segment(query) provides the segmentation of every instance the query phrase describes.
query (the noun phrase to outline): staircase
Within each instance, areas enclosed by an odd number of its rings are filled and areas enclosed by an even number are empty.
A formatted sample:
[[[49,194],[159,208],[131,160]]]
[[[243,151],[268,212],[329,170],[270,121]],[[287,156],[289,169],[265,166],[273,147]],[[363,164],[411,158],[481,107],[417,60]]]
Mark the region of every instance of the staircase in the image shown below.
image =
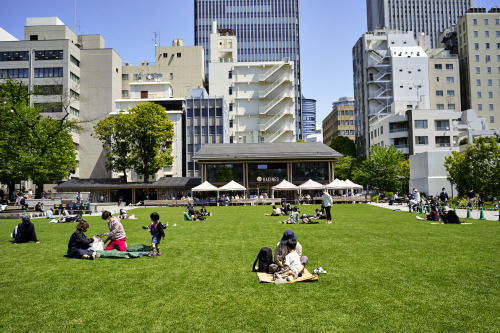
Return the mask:
[[[259,96],[260,98],[264,98],[267,96],[275,89],[284,82],[289,80],[290,78],[290,77],[289,73],[285,73],[275,82],[269,86],[266,90],[262,91],[259,92]]]
[[[287,90],[285,92],[274,99],[269,103],[265,106],[261,107],[259,107],[259,113],[261,114],[265,114],[275,106],[279,103],[286,98],[291,98],[289,89],[285,89]]]
[[[259,130],[261,131],[265,131],[267,130],[274,124],[279,120],[284,117],[291,114],[290,112],[290,108],[288,106],[284,111],[277,114],[264,123],[259,125]]]

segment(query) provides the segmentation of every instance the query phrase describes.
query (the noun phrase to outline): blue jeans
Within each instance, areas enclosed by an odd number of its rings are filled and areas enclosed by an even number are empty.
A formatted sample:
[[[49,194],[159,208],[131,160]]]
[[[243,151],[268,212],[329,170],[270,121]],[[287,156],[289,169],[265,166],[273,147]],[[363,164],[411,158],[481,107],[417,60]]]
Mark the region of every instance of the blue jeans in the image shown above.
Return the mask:
[[[14,230],[11,236],[14,241],[15,241],[18,229],[18,226],[15,226]]]

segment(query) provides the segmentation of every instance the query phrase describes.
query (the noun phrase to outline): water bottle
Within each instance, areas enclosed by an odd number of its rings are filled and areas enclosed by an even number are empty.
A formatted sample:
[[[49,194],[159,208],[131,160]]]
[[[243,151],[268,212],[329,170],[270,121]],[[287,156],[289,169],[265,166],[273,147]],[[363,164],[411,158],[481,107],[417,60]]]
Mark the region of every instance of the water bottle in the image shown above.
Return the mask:
[[[166,224],[167,228],[169,225],[168,221]]]

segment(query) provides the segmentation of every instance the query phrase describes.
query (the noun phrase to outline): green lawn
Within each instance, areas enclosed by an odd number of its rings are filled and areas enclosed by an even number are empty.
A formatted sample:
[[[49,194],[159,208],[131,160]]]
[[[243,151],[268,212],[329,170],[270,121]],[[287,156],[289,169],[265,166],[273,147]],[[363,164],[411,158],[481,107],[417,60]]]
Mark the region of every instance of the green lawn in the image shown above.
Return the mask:
[[[209,209],[215,214],[206,221],[182,222],[182,208],[157,208],[162,221],[171,224],[166,230],[167,238],[162,245],[163,256],[156,258],[80,260],[66,259],[67,242],[76,224],[49,224],[47,220],[34,220],[41,244],[32,243],[15,246],[9,241],[9,235],[20,220],[0,220],[1,243],[0,332],[194,332],[278,332],[281,328],[291,332],[387,332],[500,332],[500,222],[472,220],[473,225],[435,225],[415,219],[414,214],[393,211],[366,205],[335,205],[332,210],[335,223],[314,225],[278,225],[279,217],[263,217],[264,213],[271,213],[270,206],[242,207],[216,207]],[[309,260],[309,270],[322,266],[328,273],[320,276],[319,282],[277,285],[260,283],[250,268],[261,246],[274,247],[285,229],[293,229]],[[149,244],[151,237],[141,226],[147,224],[152,210],[142,208],[132,211],[140,219],[124,221],[128,244]],[[98,217],[90,217],[88,236],[107,231],[107,225]],[[301,213],[313,213],[316,206],[300,206]]]

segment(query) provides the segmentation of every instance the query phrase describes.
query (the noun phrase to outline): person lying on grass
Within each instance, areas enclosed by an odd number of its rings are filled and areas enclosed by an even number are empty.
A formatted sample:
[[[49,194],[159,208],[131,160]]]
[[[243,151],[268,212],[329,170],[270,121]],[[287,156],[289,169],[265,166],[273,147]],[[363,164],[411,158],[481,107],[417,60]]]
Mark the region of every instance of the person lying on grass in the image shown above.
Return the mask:
[[[311,218],[315,219],[326,219],[326,216],[323,214],[322,213],[318,208],[317,210],[316,208],[314,217]]]
[[[278,272],[274,273],[275,284],[284,283],[294,280],[298,278],[299,274],[304,268],[300,260],[300,258],[295,249],[296,249],[297,243],[296,239],[291,238],[286,241],[286,246],[288,253],[282,260],[278,259],[276,261],[277,265],[283,269]]]
[[[34,224],[30,220],[29,215],[25,214],[22,217],[22,222],[15,227],[14,231],[11,235],[11,237],[14,241],[13,245],[17,245],[20,243],[26,243],[32,241],[36,243],[40,243],[37,238]]]
[[[67,255],[71,258],[86,259],[94,260],[99,258],[100,256],[96,251],[89,250],[90,244],[95,242],[99,240],[98,238],[87,238],[84,233],[89,230],[89,225],[87,221],[82,221],[77,224],[76,229],[77,229],[71,236],[68,245]]]
[[[126,251],[126,234],[124,229],[118,217],[113,217],[110,211],[104,211],[102,214],[102,219],[106,221],[108,225],[110,232],[102,234],[98,237],[102,238],[105,236],[108,238],[104,241],[105,245],[108,241],[111,241],[105,249],[106,251],[111,250],[117,247],[119,251]]]
[[[272,263],[269,267],[269,272],[274,273],[283,269],[277,263],[278,260],[282,261],[284,257],[286,257],[289,252],[286,244],[289,239],[294,239],[296,242],[295,252],[296,252],[300,259],[300,261],[303,267],[301,270],[301,272],[308,262],[308,257],[302,255],[302,248],[301,244],[297,241],[297,237],[292,230],[286,230],[283,235],[281,240],[277,244],[274,250],[274,259],[275,263]]]
[[[279,208],[274,205],[273,204],[272,210],[273,208],[273,212],[270,214],[265,214],[265,216],[278,216],[282,215],[281,208]]]

